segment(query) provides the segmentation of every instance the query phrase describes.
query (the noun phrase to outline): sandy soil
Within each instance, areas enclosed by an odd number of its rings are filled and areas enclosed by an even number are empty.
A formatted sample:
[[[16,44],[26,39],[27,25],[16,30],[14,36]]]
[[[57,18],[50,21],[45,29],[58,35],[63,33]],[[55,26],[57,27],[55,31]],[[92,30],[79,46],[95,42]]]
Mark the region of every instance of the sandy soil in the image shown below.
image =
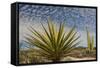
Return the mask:
[[[76,58],[68,56],[68,57],[65,58],[60,61],[74,61],[87,60],[95,60],[96,58],[87,57],[81,58]]]

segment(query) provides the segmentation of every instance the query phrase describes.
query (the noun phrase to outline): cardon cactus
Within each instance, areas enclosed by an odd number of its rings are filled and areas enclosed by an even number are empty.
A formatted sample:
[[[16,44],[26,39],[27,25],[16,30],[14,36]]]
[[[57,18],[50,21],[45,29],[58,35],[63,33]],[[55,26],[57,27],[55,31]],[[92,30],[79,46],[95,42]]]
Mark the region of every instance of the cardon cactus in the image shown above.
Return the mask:
[[[94,36],[90,37],[90,34],[88,30],[87,31],[87,52],[90,53],[93,51],[94,47]]]

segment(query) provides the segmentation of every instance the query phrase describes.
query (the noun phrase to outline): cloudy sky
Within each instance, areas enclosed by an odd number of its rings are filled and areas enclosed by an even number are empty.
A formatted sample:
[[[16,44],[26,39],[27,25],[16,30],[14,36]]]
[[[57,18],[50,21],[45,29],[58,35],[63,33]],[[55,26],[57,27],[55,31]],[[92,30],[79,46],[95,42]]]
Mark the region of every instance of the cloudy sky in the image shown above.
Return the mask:
[[[53,6],[37,5],[33,5],[19,4],[19,28],[20,26],[19,35],[20,33],[19,38],[20,36],[19,41],[21,44],[22,45],[29,45],[27,44],[24,42],[23,43],[24,37],[24,35],[27,33],[29,33],[27,29],[27,28],[29,25],[33,25],[34,27],[35,28],[40,31],[42,31],[41,28],[40,22],[41,23],[43,23],[46,27],[48,18],[52,19],[53,23],[54,21],[56,25],[59,26],[59,23],[64,22],[65,22],[65,29],[68,30],[74,26],[72,25],[76,25],[76,29],[77,29],[79,35],[81,35],[81,38],[80,38],[82,41],[80,45],[78,46],[87,46],[87,40],[86,31],[86,27],[87,27],[92,37],[92,34],[95,38],[96,34],[96,9],[94,8],[87,8],[71,7],[67,7]]]

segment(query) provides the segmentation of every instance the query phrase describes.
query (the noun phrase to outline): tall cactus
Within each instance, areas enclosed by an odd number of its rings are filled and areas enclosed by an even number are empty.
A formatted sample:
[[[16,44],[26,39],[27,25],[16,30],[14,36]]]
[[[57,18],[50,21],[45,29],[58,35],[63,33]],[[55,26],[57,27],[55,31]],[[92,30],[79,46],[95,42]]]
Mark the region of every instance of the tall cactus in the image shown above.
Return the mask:
[[[94,37],[93,35],[91,39],[90,34],[88,30],[86,28],[87,32],[87,47],[88,45],[87,50],[90,52],[92,52],[94,48]]]
[[[93,51],[94,48],[94,36],[92,36],[92,40],[91,45]]]

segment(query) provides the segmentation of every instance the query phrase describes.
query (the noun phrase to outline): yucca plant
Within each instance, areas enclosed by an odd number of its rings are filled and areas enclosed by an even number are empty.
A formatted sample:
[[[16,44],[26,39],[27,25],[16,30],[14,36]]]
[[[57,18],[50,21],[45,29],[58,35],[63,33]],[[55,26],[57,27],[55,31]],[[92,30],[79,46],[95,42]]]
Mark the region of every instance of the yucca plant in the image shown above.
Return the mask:
[[[88,53],[92,53],[92,52],[94,48],[94,36],[90,37],[90,34],[88,30],[87,31],[87,51]]]
[[[77,32],[75,30],[75,25],[69,32],[65,32],[64,27],[65,29],[64,24],[65,23],[60,23],[58,31],[56,25],[54,25],[54,23],[50,20],[48,20],[48,25],[47,29],[42,23],[41,26],[42,24],[42,28],[44,32],[45,33],[42,33],[38,31],[31,26],[29,29],[29,30],[31,33],[32,34],[27,34],[29,35],[25,36],[26,40],[26,42],[33,46],[38,47],[36,48],[40,49],[40,51],[36,52],[40,54],[38,55],[52,61],[53,62],[57,62],[64,58],[65,57],[69,55],[67,54],[70,54],[74,49],[74,48],[81,42],[77,40],[81,37],[80,36],[76,36],[77,34]]]

